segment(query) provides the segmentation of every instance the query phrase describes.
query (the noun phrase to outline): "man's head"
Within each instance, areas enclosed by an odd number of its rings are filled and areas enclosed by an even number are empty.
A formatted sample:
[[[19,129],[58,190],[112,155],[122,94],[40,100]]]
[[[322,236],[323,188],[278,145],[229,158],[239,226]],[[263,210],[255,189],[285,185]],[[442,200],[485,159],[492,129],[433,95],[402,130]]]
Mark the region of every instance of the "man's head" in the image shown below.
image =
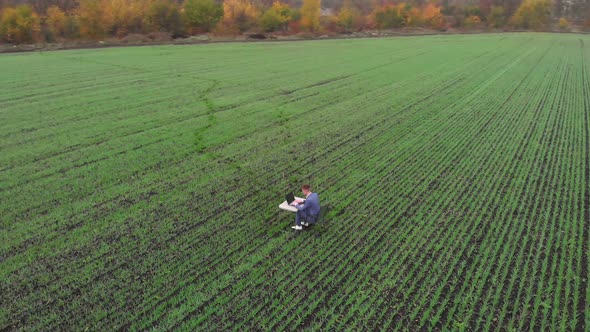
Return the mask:
[[[310,185],[306,184],[304,184],[304,186],[303,184],[301,188],[303,193],[303,194],[307,196],[310,192],[311,194],[311,189]]]

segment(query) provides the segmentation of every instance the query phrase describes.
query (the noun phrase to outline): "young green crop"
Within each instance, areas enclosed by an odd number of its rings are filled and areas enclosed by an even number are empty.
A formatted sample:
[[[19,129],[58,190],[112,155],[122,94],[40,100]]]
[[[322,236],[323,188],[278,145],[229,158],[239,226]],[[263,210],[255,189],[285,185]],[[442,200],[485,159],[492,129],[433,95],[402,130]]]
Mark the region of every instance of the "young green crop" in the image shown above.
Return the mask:
[[[587,78],[590,41],[585,35],[521,33],[399,38],[147,47],[0,55],[0,242],[1,328],[20,330],[149,330],[168,329],[191,330],[494,330],[498,329],[579,330],[588,329],[588,246],[587,213],[590,83]],[[292,232],[293,215],[276,209],[284,192],[297,190],[301,183],[310,183],[319,192],[322,204],[333,207],[322,224],[300,233]]]

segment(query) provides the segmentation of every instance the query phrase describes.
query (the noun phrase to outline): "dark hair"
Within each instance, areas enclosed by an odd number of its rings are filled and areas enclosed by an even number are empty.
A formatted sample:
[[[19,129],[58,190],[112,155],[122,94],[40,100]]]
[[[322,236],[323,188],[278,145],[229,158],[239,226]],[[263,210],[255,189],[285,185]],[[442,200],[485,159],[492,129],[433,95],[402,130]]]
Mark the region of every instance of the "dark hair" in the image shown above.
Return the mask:
[[[305,184],[300,187],[304,190],[310,191],[311,187],[309,186],[311,185]]]

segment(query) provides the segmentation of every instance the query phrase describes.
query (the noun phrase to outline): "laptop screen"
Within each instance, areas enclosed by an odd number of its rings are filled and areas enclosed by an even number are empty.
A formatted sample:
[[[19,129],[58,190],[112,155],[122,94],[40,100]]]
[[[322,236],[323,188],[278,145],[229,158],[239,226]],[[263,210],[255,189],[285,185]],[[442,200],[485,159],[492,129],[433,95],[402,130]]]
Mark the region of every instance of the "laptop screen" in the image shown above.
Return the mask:
[[[293,193],[288,193],[286,196],[286,200],[288,204],[291,204],[294,200],[295,202],[295,199]]]

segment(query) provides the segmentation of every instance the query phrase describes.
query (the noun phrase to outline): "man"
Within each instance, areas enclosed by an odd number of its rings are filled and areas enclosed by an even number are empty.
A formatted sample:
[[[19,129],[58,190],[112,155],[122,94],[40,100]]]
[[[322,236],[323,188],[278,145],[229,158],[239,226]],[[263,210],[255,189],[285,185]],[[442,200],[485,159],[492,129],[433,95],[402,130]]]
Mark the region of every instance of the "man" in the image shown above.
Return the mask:
[[[320,211],[320,207],[318,194],[311,192],[310,185],[304,184],[301,189],[306,198],[305,200],[297,199],[290,204],[297,208],[296,219],[296,225],[291,228],[298,230],[302,230],[302,225],[307,226],[311,223],[315,223]]]

